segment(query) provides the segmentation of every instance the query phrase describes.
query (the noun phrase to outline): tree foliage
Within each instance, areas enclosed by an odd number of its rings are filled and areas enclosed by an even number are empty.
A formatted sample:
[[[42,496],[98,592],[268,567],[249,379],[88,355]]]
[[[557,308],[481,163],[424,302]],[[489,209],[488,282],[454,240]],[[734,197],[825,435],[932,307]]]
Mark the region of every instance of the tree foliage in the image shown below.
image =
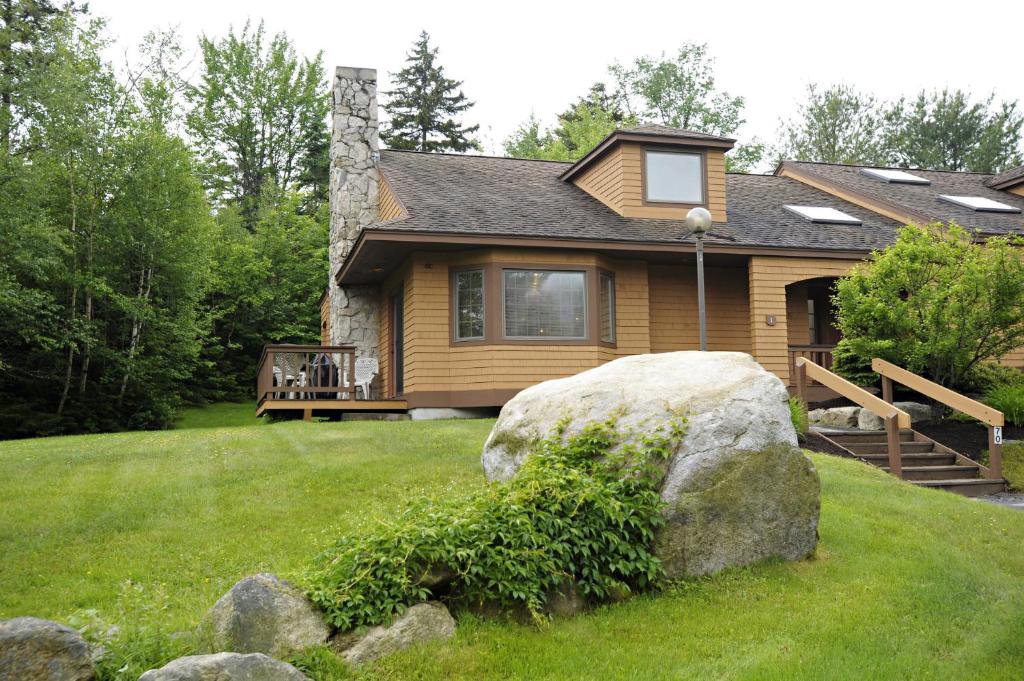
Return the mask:
[[[506,155],[557,160],[578,160],[614,129],[644,123],[653,123],[710,134],[732,136],[745,121],[742,116],[745,100],[717,89],[714,74],[714,64],[706,45],[687,43],[672,58],[665,55],[638,57],[630,65],[614,64],[609,67],[616,89],[609,95],[603,82],[595,84],[588,94],[559,116],[555,127],[544,131],[534,115],[505,141]],[[726,158],[728,171],[747,171],[761,162],[765,145],[753,140],[735,148]]]
[[[835,85],[824,89],[811,85],[795,116],[782,124],[775,154],[778,158],[859,165],[888,165],[927,169],[997,173],[1023,163],[1021,144],[1024,119],[1015,102],[996,102],[993,95],[975,102],[971,94],[960,90],[920,93],[914,98],[885,102],[845,85]]]
[[[849,164],[884,165],[890,160],[884,139],[884,117],[875,98],[845,85],[836,85],[823,89],[813,84],[808,87],[806,101],[800,104],[796,116],[782,126],[780,146],[774,152],[781,159]]]
[[[136,93],[120,84],[99,55],[104,46],[101,23],[78,20],[68,11],[50,22],[46,35],[35,48],[44,57],[18,75],[25,115],[19,126],[21,153],[3,158],[4,215],[0,222],[0,245],[13,256],[0,263],[0,323],[2,327],[0,395],[7,406],[0,417],[0,435],[160,426],[170,423],[187,379],[197,360],[203,332],[198,306],[210,267],[207,249],[211,225],[207,201],[189,148],[148,117]]]
[[[35,34],[17,41],[17,54],[0,50],[0,69],[12,91],[7,145],[0,157],[0,373],[0,437],[169,426],[183,401],[250,397],[260,345],[269,341],[311,341],[318,337],[317,299],[327,276],[327,212],[303,178],[303,148],[316,147],[325,167],[327,102],[317,61],[300,61],[288,52],[286,38],[276,38],[266,65],[253,69],[261,54],[256,34],[203,42],[216,68],[204,84],[221,83],[224,93],[248,93],[194,101],[197,109],[187,112],[180,43],[175,31],[150,33],[140,50],[141,60],[119,76],[102,56],[107,45],[104,25],[77,9],[46,7]],[[287,115],[282,110],[266,111],[265,92],[279,86],[314,100],[289,131],[275,130],[275,144],[251,146],[264,166],[250,170],[264,182],[258,194],[247,196],[241,174],[229,173],[210,183],[210,149],[221,149],[224,162],[235,141],[253,142],[261,133],[232,138],[231,120]],[[206,128],[198,151],[180,134],[187,114],[199,122],[212,100],[226,127]],[[30,16],[43,5],[32,0],[0,4],[20,17]]]
[[[976,236],[951,223],[947,228],[937,224],[926,227],[904,226],[895,243],[838,281],[834,301],[842,337],[835,355],[835,370],[860,384],[873,380],[869,371],[871,357],[881,357],[951,388],[962,388],[973,370],[986,360],[993,360],[1024,344],[1024,265],[1018,249],[1024,242],[1016,237],[990,237],[983,243],[975,242]]]
[[[1022,164],[1021,132],[1024,119],[1015,101],[995,103],[994,94],[980,101],[972,102],[972,95],[963,91],[946,89],[928,94],[922,92],[911,101],[902,99],[892,105],[886,115],[890,125],[888,145],[892,164],[913,168],[998,173]]]
[[[278,34],[267,40],[262,22],[254,30],[248,22],[240,33],[231,30],[221,39],[201,37],[203,68],[199,84],[189,89],[190,110],[187,116],[188,131],[197,144],[205,164],[206,183],[216,204],[238,206],[247,227],[254,228],[264,190],[270,192],[311,189],[318,197],[326,197],[326,120],[330,107],[321,52],[311,59],[299,58],[286,34]]]
[[[422,31],[406,60],[407,66],[392,76],[396,82],[395,88],[387,93],[387,100],[382,106],[391,119],[381,134],[382,140],[391,148],[431,152],[446,151],[462,152],[478,148],[480,144],[471,136],[479,129],[479,125],[465,126],[458,119],[474,105],[461,91],[462,82],[446,77],[443,66],[437,63],[438,48],[431,48],[427,31]]]

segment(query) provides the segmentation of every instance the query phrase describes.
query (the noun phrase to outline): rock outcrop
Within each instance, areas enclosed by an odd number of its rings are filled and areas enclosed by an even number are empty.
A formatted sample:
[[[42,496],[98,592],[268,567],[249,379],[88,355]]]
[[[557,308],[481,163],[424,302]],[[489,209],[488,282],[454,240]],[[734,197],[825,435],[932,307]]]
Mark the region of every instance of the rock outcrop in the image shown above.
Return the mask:
[[[222,652],[217,654],[189,656],[176,659],[159,669],[147,671],[140,677],[138,681],[308,681],[307,677],[293,666],[260,653],[245,654]]]
[[[615,416],[618,430],[628,439],[636,439],[685,415],[688,421],[686,434],[671,457],[662,488],[667,522],[657,538],[658,552],[670,577],[705,574],[771,557],[798,559],[809,555],[816,547],[820,485],[814,466],[797,448],[797,437],[790,418],[787,390],[779,378],[762,368],[748,354],[727,352],[679,352],[625,357],[570,377],[544,382],[524,390],[505,405],[484,447],[482,463],[489,480],[509,481],[529,455],[532,443],[549,436],[564,419],[568,436],[578,432],[588,424]]]
[[[326,642],[330,630],[322,615],[309,601],[302,590],[270,573],[261,573],[241,580],[219,599],[207,615],[205,624],[208,628],[214,650],[244,653],[263,653],[276,657],[285,657],[305,648]]]
[[[348,638],[344,644],[337,647],[346,647],[342,655],[350,664],[359,665],[394,653],[420,643],[450,638],[455,632],[455,621],[445,606],[437,602],[428,602],[415,605],[409,608],[389,626],[379,626],[371,628],[366,634],[357,639]]]
[[[79,632],[60,623],[33,617],[20,617],[0,622],[0,681],[87,681],[93,679],[95,674],[90,648]]]

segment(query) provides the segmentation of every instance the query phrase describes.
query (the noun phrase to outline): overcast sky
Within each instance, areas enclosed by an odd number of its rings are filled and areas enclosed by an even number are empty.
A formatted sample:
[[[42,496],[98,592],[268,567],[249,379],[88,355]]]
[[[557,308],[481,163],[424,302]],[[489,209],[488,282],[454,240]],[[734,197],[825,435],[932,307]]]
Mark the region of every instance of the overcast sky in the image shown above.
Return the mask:
[[[481,136],[487,153],[500,153],[501,143],[533,110],[546,123],[597,80],[607,79],[607,64],[641,55],[673,51],[686,41],[707,42],[716,61],[718,88],[746,97],[746,124],[738,133],[742,141],[753,136],[774,142],[780,117],[789,117],[808,83],[848,83],[886,98],[945,86],[968,89],[979,95],[995,91],[999,98],[1024,100],[1024,80],[1020,70],[1024,3],[994,3],[872,1],[844,2],[685,2],[564,3],[560,2],[377,2],[278,0],[177,0],[157,3],[128,0],[89,0],[92,13],[106,18],[117,42],[110,56],[118,61],[153,27],[178,26],[193,57],[197,35],[222,36],[230,26],[263,19],[269,32],[286,31],[302,54],[311,55],[322,49],[329,74],[336,65],[376,67],[384,90],[421,28],[430,33],[449,76],[464,81],[465,93],[477,103],[467,120],[481,125]]]

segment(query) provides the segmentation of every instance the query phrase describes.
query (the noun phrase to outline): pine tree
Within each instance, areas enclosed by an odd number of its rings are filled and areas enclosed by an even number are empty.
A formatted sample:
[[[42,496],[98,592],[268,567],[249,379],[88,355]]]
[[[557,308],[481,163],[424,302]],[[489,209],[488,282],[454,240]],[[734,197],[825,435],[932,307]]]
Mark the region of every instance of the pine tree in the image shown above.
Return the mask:
[[[390,117],[390,126],[380,134],[383,140],[390,148],[433,152],[450,151],[462,152],[479,148],[479,143],[470,136],[478,130],[478,125],[463,127],[457,117],[475,104],[468,100],[461,90],[462,82],[450,79],[445,76],[443,67],[436,63],[438,49],[429,47],[429,34],[424,30],[407,57],[407,66],[396,74],[392,74],[398,86],[387,93],[388,101],[383,107]]]

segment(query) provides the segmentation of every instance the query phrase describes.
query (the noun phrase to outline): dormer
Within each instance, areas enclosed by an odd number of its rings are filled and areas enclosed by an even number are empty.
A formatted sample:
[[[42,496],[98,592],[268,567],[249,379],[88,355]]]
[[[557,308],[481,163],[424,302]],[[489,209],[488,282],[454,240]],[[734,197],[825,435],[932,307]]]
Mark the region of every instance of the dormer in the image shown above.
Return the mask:
[[[1009,192],[1020,196],[1024,196],[1024,166],[1020,166],[990,178],[985,182],[986,186],[995,189]]]
[[[726,222],[725,153],[734,146],[734,139],[656,125],[615,130],[592,150],[563,173],[559,179],[574,184],[623,217],[684,220],[688,209],[702,205],[710,211],[715,222]]]

